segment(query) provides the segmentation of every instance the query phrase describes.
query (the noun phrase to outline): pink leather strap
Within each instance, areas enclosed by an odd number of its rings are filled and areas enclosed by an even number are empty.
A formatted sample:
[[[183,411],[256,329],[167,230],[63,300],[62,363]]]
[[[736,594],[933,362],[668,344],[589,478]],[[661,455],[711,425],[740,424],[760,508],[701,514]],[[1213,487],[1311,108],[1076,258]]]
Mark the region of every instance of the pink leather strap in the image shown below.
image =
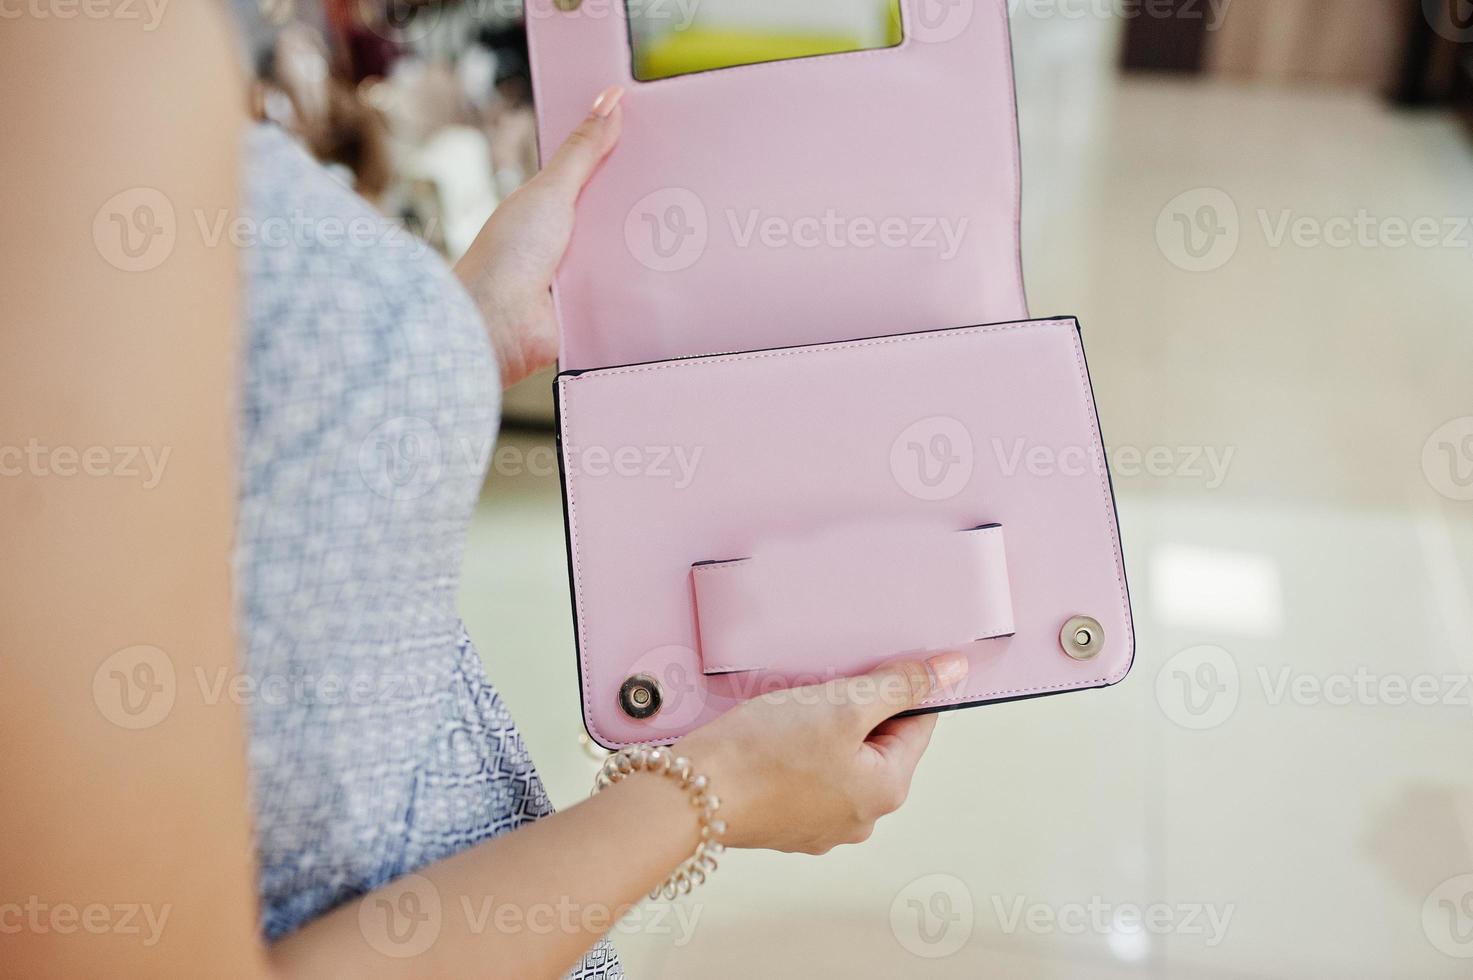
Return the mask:
[[[815,540],[771,542],[749,558],[701,563],[692,567],[702,670],[708,675],[754,670],[775,670],[790,674],[813,673],[815,681],[840,653],[843,660],[882,658],[961,645],[1014,633],[1014,623],[1002,526],[989,525],[961,532],[909,529],[879,529],[863,534]]]

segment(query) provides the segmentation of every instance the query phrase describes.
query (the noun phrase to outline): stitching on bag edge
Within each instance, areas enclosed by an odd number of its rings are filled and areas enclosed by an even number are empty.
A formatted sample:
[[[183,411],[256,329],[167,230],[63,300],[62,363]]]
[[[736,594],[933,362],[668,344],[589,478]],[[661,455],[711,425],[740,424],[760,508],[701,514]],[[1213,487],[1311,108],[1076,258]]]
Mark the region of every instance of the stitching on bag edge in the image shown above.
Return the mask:
[[[692,568],[692,575],[702,575],[711,574],[718,571],[744,566],[750,559],[738,559],[714,564],[696,566]]]

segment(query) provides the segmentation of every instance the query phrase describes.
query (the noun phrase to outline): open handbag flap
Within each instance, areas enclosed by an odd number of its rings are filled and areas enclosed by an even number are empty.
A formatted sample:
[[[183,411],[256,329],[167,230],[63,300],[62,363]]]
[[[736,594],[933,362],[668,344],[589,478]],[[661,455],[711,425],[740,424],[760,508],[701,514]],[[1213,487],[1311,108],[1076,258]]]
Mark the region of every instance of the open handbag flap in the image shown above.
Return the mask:
[[[1113,497],[1078,324],[1068,317],[563,372],[555,385],[583,715],[591,736],[605,747],[676,739],[758,693],[861,673],[898,656],[955,648],[968,655],[969,673],[959,685],[925,700],[926,711],[1113,685],[1130,671],[1135,639]],[[631,684],[658,698],[647,716],[623,705]]]
[[[566,12],[552,0],[526,0],[540,147],[550,153],[585,116],[598,93],[614,82],[626,86],[622,140],[583,192],[571,244],[554,284],[564,369],[581,369],[716,352],[806,344],[1027,317],[1018,251],[1019,169],[1008,20],[1005,0],[901,0],[904,40],[895,47],[742,66],[650,81],[634,80],[625,0],[589,0]]]

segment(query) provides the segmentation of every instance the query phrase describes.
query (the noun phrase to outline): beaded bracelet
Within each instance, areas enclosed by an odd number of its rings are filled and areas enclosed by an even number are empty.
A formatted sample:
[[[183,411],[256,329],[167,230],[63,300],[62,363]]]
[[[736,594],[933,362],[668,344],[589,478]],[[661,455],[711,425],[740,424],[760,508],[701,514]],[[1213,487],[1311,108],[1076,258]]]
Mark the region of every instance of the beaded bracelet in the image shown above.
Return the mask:
[[[707,776],[695,774],[690,760],[676,756],[668,749],[641,744],[625,748],[610,755],[605,761],[595,780],[594,794],[636,772],[649,772],[673,778],[681,788],[690,790],[692,804],[700,810],[700,840],[692,856],[685,860],[665,881],[649,893],[651,900],[663,897],[668,900],[690,893],[694,887],[705,882],[708,875],[719,866],[714,856],[724,849],[720,839],[726,829],[724,821],[715,818],[721,801],[710,789]]]

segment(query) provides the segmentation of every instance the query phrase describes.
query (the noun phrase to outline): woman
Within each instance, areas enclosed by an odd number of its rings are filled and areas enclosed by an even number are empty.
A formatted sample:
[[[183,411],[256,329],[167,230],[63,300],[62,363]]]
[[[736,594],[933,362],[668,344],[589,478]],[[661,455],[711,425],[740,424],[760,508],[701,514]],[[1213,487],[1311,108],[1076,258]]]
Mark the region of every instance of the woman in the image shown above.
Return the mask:
[[[641,773],[555,816],[454,609],[460,547],[483,472],[473,454],[419,455],[416,440],[471,446],[494,431],[498,387],[551,363],[557,347],[548,286],[571,230],[577,193],[619,138],[622,92],[609,89],[540,175],[502,205],[454,272],[392,230],[276,133],[257,130],[241,143],[243,92],[221,11],[204,4],[176,4],[147,32],[130,21],[23,16],[0,31],[4,118],[4,356],[0,360],[0,414],[14,465],[0,485],[0,520],[8,558],[0,574],[0,712],[5,734],[2,881],[20,904],[0,908],[7,972],[26,977],[471,977],[620,976],[601,932],[693,852],[702,827],[686,791],[662,776]],[[900,806],[936,716],[893,717],[965,674],[965,658],[951,654],[748,702],[676,744],[720,795],[726,846],[818,853],[868,836],[877,817]],[[497,908],[576,910],[545,927],[500,928],[471,913],[493,897]],[[157,461],[151,482],[132,475],[138,456]]]

